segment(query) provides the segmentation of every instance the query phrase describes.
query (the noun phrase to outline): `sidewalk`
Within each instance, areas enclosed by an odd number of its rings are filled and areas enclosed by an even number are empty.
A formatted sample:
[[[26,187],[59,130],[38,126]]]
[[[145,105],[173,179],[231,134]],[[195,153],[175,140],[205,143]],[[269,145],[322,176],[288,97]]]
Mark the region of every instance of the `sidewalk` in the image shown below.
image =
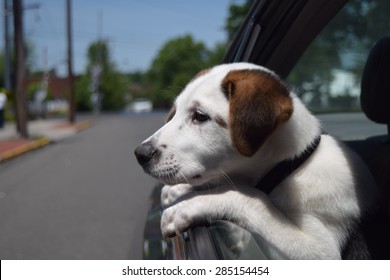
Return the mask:
[[[23,139],[18,136],[14,122],[9,122],[5,124],[4,128],[0,129],[0,163],[18,156],[25,153],[44,146],[50,143],[60,141],[77,133],[78,132],[91,126],[91,121],[87,120],[79,121],[72,125],[68,123],[66,119],[45,119],[43,120],[39,120],[29,121],[28,125],[29,139]]]

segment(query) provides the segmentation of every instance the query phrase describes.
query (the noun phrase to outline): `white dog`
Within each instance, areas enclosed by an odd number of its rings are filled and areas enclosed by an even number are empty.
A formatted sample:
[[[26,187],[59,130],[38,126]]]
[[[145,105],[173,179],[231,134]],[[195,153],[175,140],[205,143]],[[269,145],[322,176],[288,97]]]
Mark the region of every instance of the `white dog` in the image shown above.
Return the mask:
[[[235,63],[222,65],[200,72],[186,87],[176,99],[166,124],[134,151],[138,160],[146,172],[166,184],[162,194],[163,204],[168,206],[163,212],[161,226],[163,237],[171,237],[187,230],[192,226],[215,220],[229,220],[259,235],[287,257],[293,259],[338,259],[348,256],[356,245],[351,246],[351,240],[361,236],[357,232],[362,215],[374,202],[375,197],[373,181],[368,171],[357,157],[329,135],[322,135],[318,120],[308,111],[302,103],[274,73],[262,67],[247,63]],[[364,247],[364,243],[360,242],[360,251],[351,257],[367,257]]]

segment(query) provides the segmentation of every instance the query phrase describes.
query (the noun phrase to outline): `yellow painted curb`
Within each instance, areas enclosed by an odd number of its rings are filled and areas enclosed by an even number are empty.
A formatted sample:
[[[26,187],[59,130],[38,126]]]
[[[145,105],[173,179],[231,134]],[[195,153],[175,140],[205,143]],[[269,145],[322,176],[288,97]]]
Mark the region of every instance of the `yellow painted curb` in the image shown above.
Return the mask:
[[[2,153],[1,155],[0,153],[0,162],[2,162],[13,158],[20,155],[36,149],[44,146],[50,143],[50,139],[46,137],[42,137],[32,142],[10,150]]]

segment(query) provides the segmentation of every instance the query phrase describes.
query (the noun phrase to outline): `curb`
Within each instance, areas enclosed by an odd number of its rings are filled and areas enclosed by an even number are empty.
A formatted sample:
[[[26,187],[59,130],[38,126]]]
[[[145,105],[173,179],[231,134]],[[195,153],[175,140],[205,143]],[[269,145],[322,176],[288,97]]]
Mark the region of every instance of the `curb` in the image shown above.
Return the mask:
[[[56,141],[45,136],[44,136],[25,144],[0,153],[0,163],[2,163],[6,161],[14,158],[18,156],[34,150],[45,146]],[[76,133],[78,133],[92,126],[92,122],[90,120],[86,120],[84,121],[80,121],[73,125],[73,128]]]
[[[41,138],[35,140],[30,143],[28,143],[19,147],[14,148],[4,152],[0,155],[0,163],[1,163],[8,160],[18,156],[20,155],[31,151],[47,145],[50,144],[51,140],[49,138],[45,137],[41,137]]]
[[[84,120],[86,121],[81,121],[74,124],[65,123],[53,126],[52,129],[55,130],[63,129],[67,130],[71,130],[77,133],[92,126],[92,122],[89,120]]]

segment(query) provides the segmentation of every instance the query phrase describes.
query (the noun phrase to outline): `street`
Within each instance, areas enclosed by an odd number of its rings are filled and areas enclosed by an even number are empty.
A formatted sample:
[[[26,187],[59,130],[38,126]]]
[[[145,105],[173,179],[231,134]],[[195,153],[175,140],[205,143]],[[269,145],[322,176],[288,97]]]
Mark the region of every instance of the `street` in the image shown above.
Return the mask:
[[[142,171],[135,159],[133,151],[137,145],[159,127],[164,121],[166,113],[154,113],[140,116],[108,115],[99,117],[92,127],[72,137],[21,157],[4,164],[0,165],[0,259],[141,259],[143,247],[142,236],[149,195],[156,182]]]
[[[330,114],[321,114],[317,115],[325,131],[338,139],[347,141],[352,140],[363,140],[373,136],[383,135],[387,135],[387,129],[386,125],[376,123],[370,120],[362,113],[334,113]]]

